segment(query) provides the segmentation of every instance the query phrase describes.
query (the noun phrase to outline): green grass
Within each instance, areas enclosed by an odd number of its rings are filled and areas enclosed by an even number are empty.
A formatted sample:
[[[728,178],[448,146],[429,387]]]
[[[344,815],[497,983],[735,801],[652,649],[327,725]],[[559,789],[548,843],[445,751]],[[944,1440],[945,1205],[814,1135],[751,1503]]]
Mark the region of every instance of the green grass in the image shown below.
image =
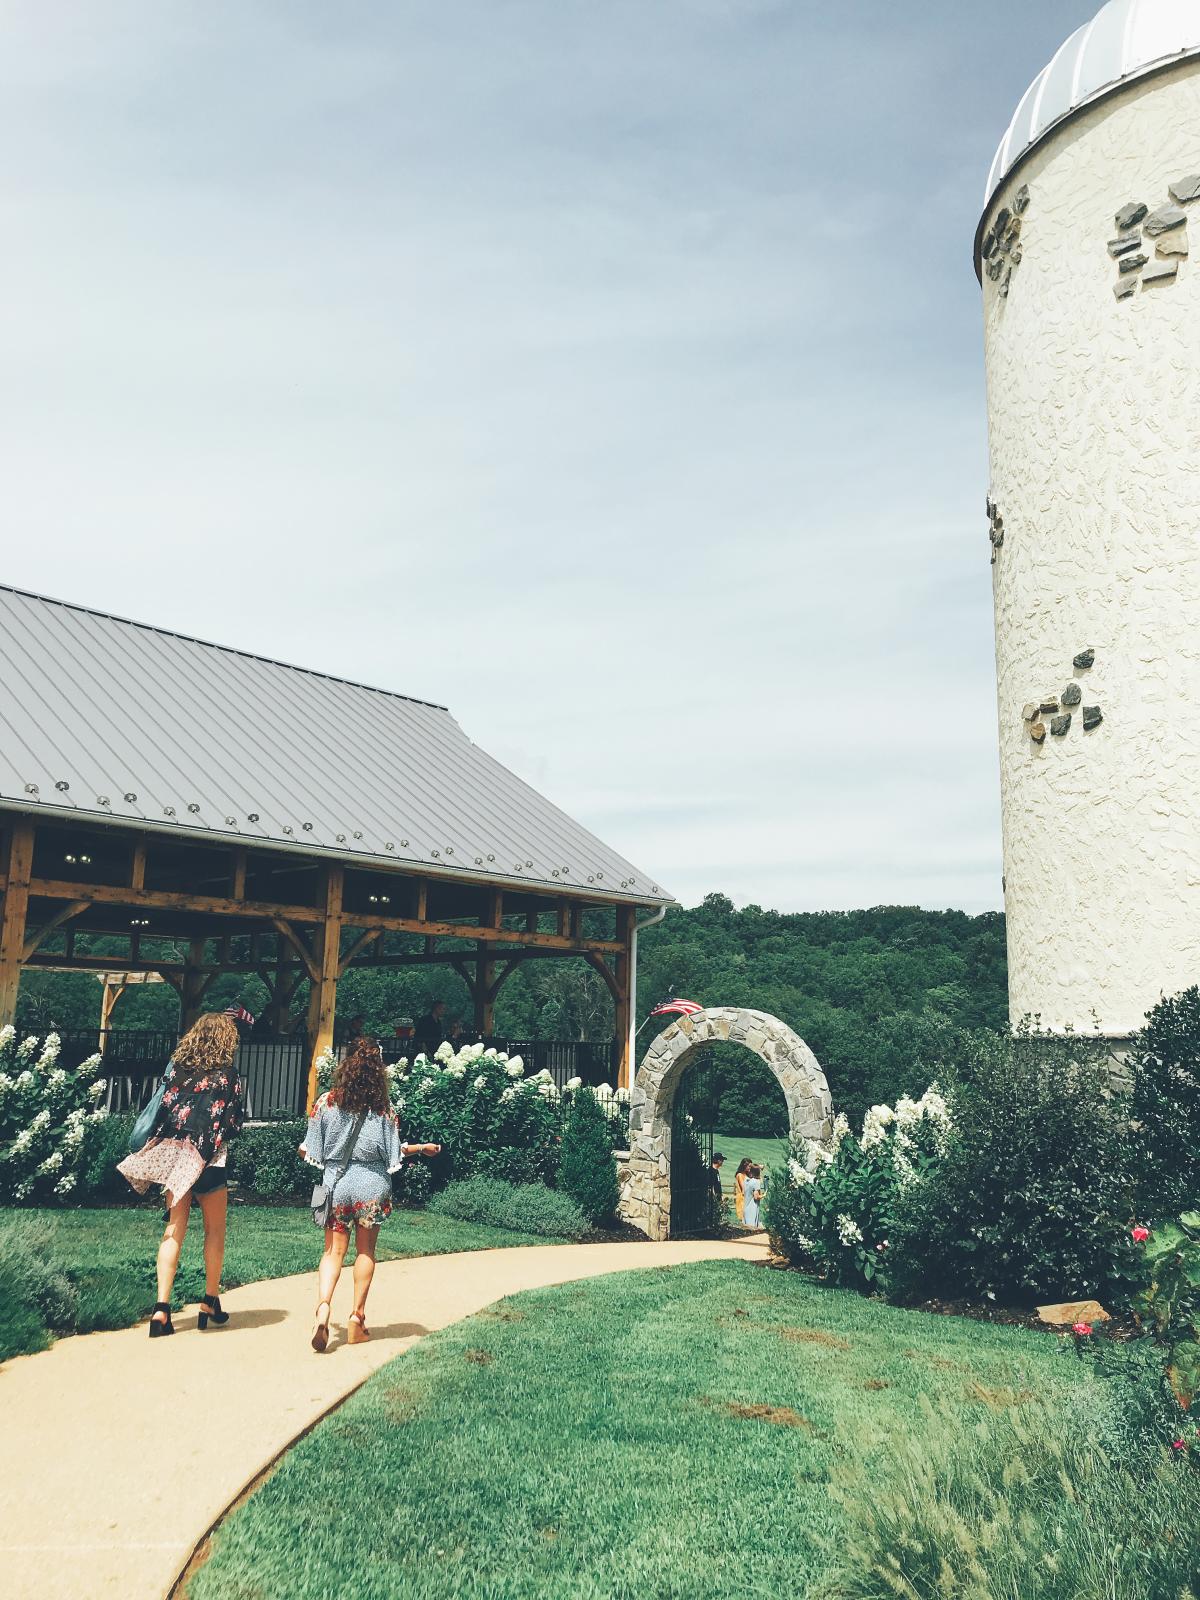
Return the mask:
[[[425,1340],[386,1367],[288,1454],[276,1472],[216,1533],[212,1557],[188,1587],[191,1600],[321,1600],[338,1593],[364,1600],[544,1600],[693,1600],[718,1592],[746,1597],[805,1597],[828,1572],[852,1525],[832,1486],[849,1462],[866,1463],[871,1491],[904,1487],[893,1465],[898,1445],[924,1439],[934,1400],[968,1452],[976,1425],[1036,1394],[1059,1416],[1105,1419],[1107,1386],[1053,1336],[903,1311],[747,1263],[708,1263],[676,1269],[651,1269],[518,1296]]]
[[[10,1218],[44,1227],[47,1255],[78,1288],[74,1332],[125,1327],[147,1315],[155,1302],[154,1258],[162,1232],[161,1211],[143,1205],[124,1208],[37,1209],[0,1208],[0,1232]],[[315,1271],[322,1243],[307,1208],[236,1205],[230,1207],[223,1286],[229,1288],[267,1278]],[[555,1242],[420,1211],[396,1210],[381,1231],[377,1258],[383,1261],[405,1257]],[[202,1225],[198,1209],[193,1210],[173,1297],[176,1306],[196,1301],[203,1292]],[[28,1308],[11,1307],[0,1315],[0,1358],[43,1348],[47,1341],[42,1320],[25,1314]]]

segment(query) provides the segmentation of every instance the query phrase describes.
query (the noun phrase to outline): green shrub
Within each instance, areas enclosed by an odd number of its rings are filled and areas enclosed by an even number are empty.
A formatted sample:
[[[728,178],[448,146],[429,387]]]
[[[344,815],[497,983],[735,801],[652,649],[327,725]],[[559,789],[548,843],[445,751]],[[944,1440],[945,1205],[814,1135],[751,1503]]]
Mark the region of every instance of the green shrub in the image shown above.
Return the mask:
[[[117,1163],[129,1153],[129,1142],[135,1117],[133,1111],[110,1116],[88,1128],[84,1144],[84,1150],[76,1196],[81,1201],[134,1199],[134,1192],[123,1175],[116,1170]]]
[[[428,1209],[439,1214],[518,1232],[548,1237],[582,1239],[590,1231],[587,1217],[569,1197],[538,1184],[514,1185],[477,1175],[467,1180],[453,1182],[430,1200]]]
[[[1012,1401],[987,1413],[964,1442],[960,1417],[927,1405],[922,1433],[885,1441],[889,1469],[882,1475],[869,1450],[833,1467],[831,1491],[848,1524],[825,1544],[835,1568],[817,1589],[818,1600],[1024,1600],[1095,1600],[1098,1596],[1145,1597],[1149,1600],[1194,1600],[1200,1593],[1200,1521],[1195,1514],[1195,1477],[1185,1463],[1155,1452],[1132,1464],[1116,1460],[1091,1434],[1088,1417],[1065,1419],[1061,1407],[1013,1393]]]
[[[1143,1029],[1135,1036],[1127,1065],[1131,1085],[1130,1110],[1138,1163],[1137,1206],[1145,1217],[1173,1216],[1200,1202],[1200,988],[1194,987],[1161,1002],[1148,1013]]]
[[[563,1193],[575,1201],[584,1215],[595,1225],[615,1216],[619,1197],[619,1191],[613,1154],[610,1121],[595,1094],[590,1089],[582,1088],[574,1092],[562,1138],[557,1185]]]
[[[794,1264],[815,1266],[830,1280],[845,1286],[887,1288],[891,1279],[896,1214],[902,1193],[925,1182],[942,1155],[949,1125],[948,1105],[933,1085],[917,1100],[902,1095],[894,1107],[880,1104],[868,1109],[860,1138],[851,1137],[845,1117],[838,1115],[828,1146],[795,1141],[788,1166],[788,1183],[772,1185],[765,1200],[765,1223],[779,1250]]]
[[[522,1060],[473,1043],[456,1052],[447,1044],[431,1059],[419,1054],[412,1064],[403,1063],[392,1072],[392,1097],[404,1138],[411,1142],[434,1142],[442,1145],[445,1153],[434,1169],[430,1181],[435,1186],[481,1173],[514,1181],[552,1182],[556,1169],[562,1116],[559,1092],[546,1071],[526,1079]]]
[[[1110,1059],[1103,1041],[1037,1035],[1025,1028],[1012,1035],[972,1035],[950,1099],[952,1123],[943,1155],[923,1181],[901,1190],[888,1255],[894,1281],[907,1292],[994,1299],[1006,1304],[1122,1294],[1135,1261],[1129,1228],[1133,1212],[1134,1168],[1125,1101],[1113,1090]]]
[[[299,1156],[298,1148],[303,1142],[307,1125],[302,1119],[245,1127],[229,1147],[228,1176],[245,1195],[267,1198],[297,1198],[309,1194],[319,1175],[316,1169]]]
[[[64,1332],[74,1329],[78,1302],[75,1287],[53,1258],[54,1230],[44,1220],[7,1218],[0,1225],[0,1361],[16,1354],[47,1347],[49,1331]]]
[[[1183,1412],[1190,1412],[1200,1398],[1200,1211],[1187,1211],[1176,1220],[1156,1225],[1143,1242],[1143,1287],[1136,1298],[1136,1307],[1151,1323],[1166,1352],[1168,1378],[1174,1396]]]
[[[396,1204],[419,1209],[425,1205],[434,1191],[436,1184],[435,1172],[427,1160],[406,1161],[400,1171],[392,1175],[393,1193]]]

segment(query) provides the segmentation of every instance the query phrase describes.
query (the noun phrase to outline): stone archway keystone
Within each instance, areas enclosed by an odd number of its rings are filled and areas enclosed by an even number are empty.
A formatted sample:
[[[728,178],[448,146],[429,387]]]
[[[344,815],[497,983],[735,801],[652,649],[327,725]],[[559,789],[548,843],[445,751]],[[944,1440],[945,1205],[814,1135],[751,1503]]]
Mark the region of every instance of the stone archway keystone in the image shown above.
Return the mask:
[[[707,1009],[676,1021],[652,1042],[637,1072],[631,1095],[630,1158],[621,1170],[620,1215],[656,1241],[668,1238],[670,1230],[671,1112],[677,1087],[694,1053],[709,1044],[726,1041],[746,1046],[770,1067],[781,1085],[788,1109],[790,1136],[824,1144],[832,1137],[832,1101],[827,1081],[813,1053],[800,1037],[777,1018],[758,1011],[730,1007]]]

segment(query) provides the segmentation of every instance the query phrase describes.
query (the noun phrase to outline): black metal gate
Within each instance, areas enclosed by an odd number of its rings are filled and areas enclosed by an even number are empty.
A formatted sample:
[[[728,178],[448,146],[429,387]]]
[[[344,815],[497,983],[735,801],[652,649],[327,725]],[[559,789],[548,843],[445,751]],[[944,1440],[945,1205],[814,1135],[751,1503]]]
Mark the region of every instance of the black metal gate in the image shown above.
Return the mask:
[[[675,1238],[712,1234],[720,1227],[722,1207],[719,1187],[714,1186],[712,1163],[717,1102],[717,1085],[710,1058],[703,1053],[686,1071],[676,1091],[672,1113],[670,1235]]]

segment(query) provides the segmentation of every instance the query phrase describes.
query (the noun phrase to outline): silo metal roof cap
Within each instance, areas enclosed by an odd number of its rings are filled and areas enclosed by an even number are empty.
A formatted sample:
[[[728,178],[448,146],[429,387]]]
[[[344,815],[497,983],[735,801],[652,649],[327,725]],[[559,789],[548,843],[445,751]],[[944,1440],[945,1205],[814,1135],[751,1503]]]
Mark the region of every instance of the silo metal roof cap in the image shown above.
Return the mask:
[[[1200,54],[1200,3],[1196,0],[1109,0],[1091,21],[1069,37],[1023,95],[990,167],[984,198],[984,214],[976,238],[976,267],[979,271],[979,240],[989,207],[1003,181],[1032,149],[1060,123],[1131,81],[1167,67],[1188,56]]]

